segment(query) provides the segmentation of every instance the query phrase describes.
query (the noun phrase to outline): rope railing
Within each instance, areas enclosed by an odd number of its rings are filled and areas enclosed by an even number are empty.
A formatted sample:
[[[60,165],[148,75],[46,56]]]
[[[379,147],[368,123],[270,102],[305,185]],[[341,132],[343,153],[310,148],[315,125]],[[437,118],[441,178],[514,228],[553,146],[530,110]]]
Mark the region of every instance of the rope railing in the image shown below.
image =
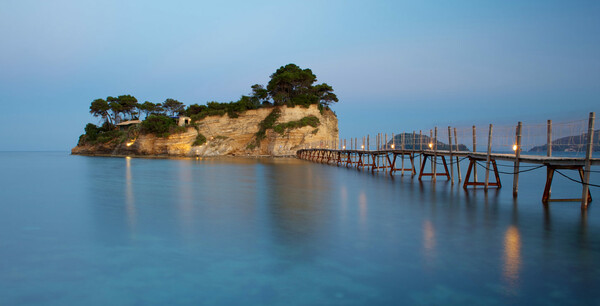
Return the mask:
[[[346,150],[363,150],[367,151],[380,150],[432,150],[449,151],[451,141],[453,151],[487,152],[489,147],[491,153],[515,154],[519,148],[521,156],[530,155],[581,157],[585,157],[588,141],[588,119],[577,120],[560,122],[548,121],[544,123],[524,123],[521,128],[521,143],[517,146],[517,125],[482,125],[467,127],[436,127],[426,130],[390,133],[380,133],[373,135],[366,135],[361,137],[332,139],[306,143],[301,146],[302,149],[316,148]],[[595,121],[593,143],[593,157],[597,156],[600,146],[600,123]]]

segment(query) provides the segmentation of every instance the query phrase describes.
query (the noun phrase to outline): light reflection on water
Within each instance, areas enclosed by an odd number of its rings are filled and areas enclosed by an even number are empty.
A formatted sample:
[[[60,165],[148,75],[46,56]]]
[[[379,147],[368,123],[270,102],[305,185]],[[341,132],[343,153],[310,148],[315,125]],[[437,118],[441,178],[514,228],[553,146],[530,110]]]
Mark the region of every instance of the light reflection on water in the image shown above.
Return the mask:
[[[509,286],[509,291],[513,292],[518,288],[519,273],[521,262],[521,244],[519,232],[517,227],[513,225],[508,228],[505,235],[504,250],[505,263],[503,271],[506,279]]]
[[[406,176],[391,177],[289,159],[257,159],[160,160],[117,158],[94,158],[52,153],[0,153],[0,185],[5,187],[0,195],[0,305],[81,304],[237,304],[290,305],[324,304],[357,305],[424,304],[595,304],[600,296],[592,287],[600,282],[600,222],[593,205],[582,215],[578,205],[560,204],[543,207],[540,202],[545,173],[524,175],[518,200],[512,198],[511,188],[463,191],[461,186],[440,180],[435,184]],[[575,193],[572,185],[558,182],[552,193]],[[506,186],[510,186],[510,177],[502,177]]]

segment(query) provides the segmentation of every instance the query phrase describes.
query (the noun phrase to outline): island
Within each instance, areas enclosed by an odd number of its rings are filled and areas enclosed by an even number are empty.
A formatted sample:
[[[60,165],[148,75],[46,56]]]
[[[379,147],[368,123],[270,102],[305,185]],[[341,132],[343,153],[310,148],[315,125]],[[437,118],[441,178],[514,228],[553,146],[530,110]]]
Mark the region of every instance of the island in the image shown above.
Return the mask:
[[[324,142],[332,142],[338,138],[338,120],[330,105],[339,101],[332,87],[325,83],[315,84],[317,79],[310,69],[303,69],[294,64],[287,64],[272,74],[266,88],[259,84],[251,85],[251,95],[242,95],[239,100],[225,103],[209,102],[204,105],[192,104],[188,106],[177,100],[169,98],[162,103],[145,102],[140,104],[131,94],[94,100],[90,106],[90,113],[101,120],[100,126],[89,122],[85,127],[85,134],[81,135],[76,146],[70,152],[79,155],[200,157],[209,156],[291,156],[304,146]]]
[[[552,142],[552,150],[556,152],[585,152],[587,147],[588,139],[588,134],[578,134],[580,135],[575,135],[563,137],[556,139]],[[600,130],[595,130],[593,133],[593,139],[592,152],[600,152],[600,142],[598,141],[600,136]],[[543,144],[545,145],[536,146],[530,149],[529,152],[546,152],[548,148],[547,144]]]

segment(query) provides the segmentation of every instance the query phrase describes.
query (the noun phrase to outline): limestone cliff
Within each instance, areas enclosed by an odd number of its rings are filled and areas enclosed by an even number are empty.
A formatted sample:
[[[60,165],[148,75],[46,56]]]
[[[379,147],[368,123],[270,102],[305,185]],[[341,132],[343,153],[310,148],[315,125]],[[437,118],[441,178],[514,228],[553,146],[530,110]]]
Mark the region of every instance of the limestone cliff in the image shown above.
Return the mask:
[[[281,156],[292,155],[306,144],[324,141],[332,141],[338,139],[338,125],[337,118],[332,111],[326,110],[321,113],[315,104],[307,108],[297,106],[292,108],[284,106],[279,107],[281,113],[275,124],[297,121],[309,116],[315,116],[319,122],[316,128],[310,125],[298,128],[286,129],[282,134],[270,129],[266,129],[266,137],[260,141],[256,142],[256,134],[259,130],[259,125],[275,108],[263,108],[244,112],[237,118],[230,118],[226,115],[222,116],[209,116],[198,122],[193,126],[187,127],[186,131],[163,138],[150,134],[142,134],[133,139],[124,139],[103,144],[90,145],[81,143],[72,150],[72,154],[133,155],[162,156],[213,156],[230,155],[245,156],[260,155]],[[204,144],[197,146],[193,145],[199,133],[205,136],[207,140]]]

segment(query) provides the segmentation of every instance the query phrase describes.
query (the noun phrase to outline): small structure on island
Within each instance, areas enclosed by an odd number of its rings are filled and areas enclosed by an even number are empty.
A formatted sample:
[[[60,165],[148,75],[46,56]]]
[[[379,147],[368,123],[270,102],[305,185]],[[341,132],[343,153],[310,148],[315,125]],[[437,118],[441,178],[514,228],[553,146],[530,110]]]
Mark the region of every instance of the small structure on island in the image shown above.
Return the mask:
[[[190,117],[184,116],[179,116],[178,119],[178,126],[185,126],[190,124],[192,119]]]
[[[141,120],[137,119],[133,120],[130,120],[118,123],[119,124],[115,124],[119,127],[120,130],[125,130],[129,128],[130,126],[134,125],[141,124]]]

